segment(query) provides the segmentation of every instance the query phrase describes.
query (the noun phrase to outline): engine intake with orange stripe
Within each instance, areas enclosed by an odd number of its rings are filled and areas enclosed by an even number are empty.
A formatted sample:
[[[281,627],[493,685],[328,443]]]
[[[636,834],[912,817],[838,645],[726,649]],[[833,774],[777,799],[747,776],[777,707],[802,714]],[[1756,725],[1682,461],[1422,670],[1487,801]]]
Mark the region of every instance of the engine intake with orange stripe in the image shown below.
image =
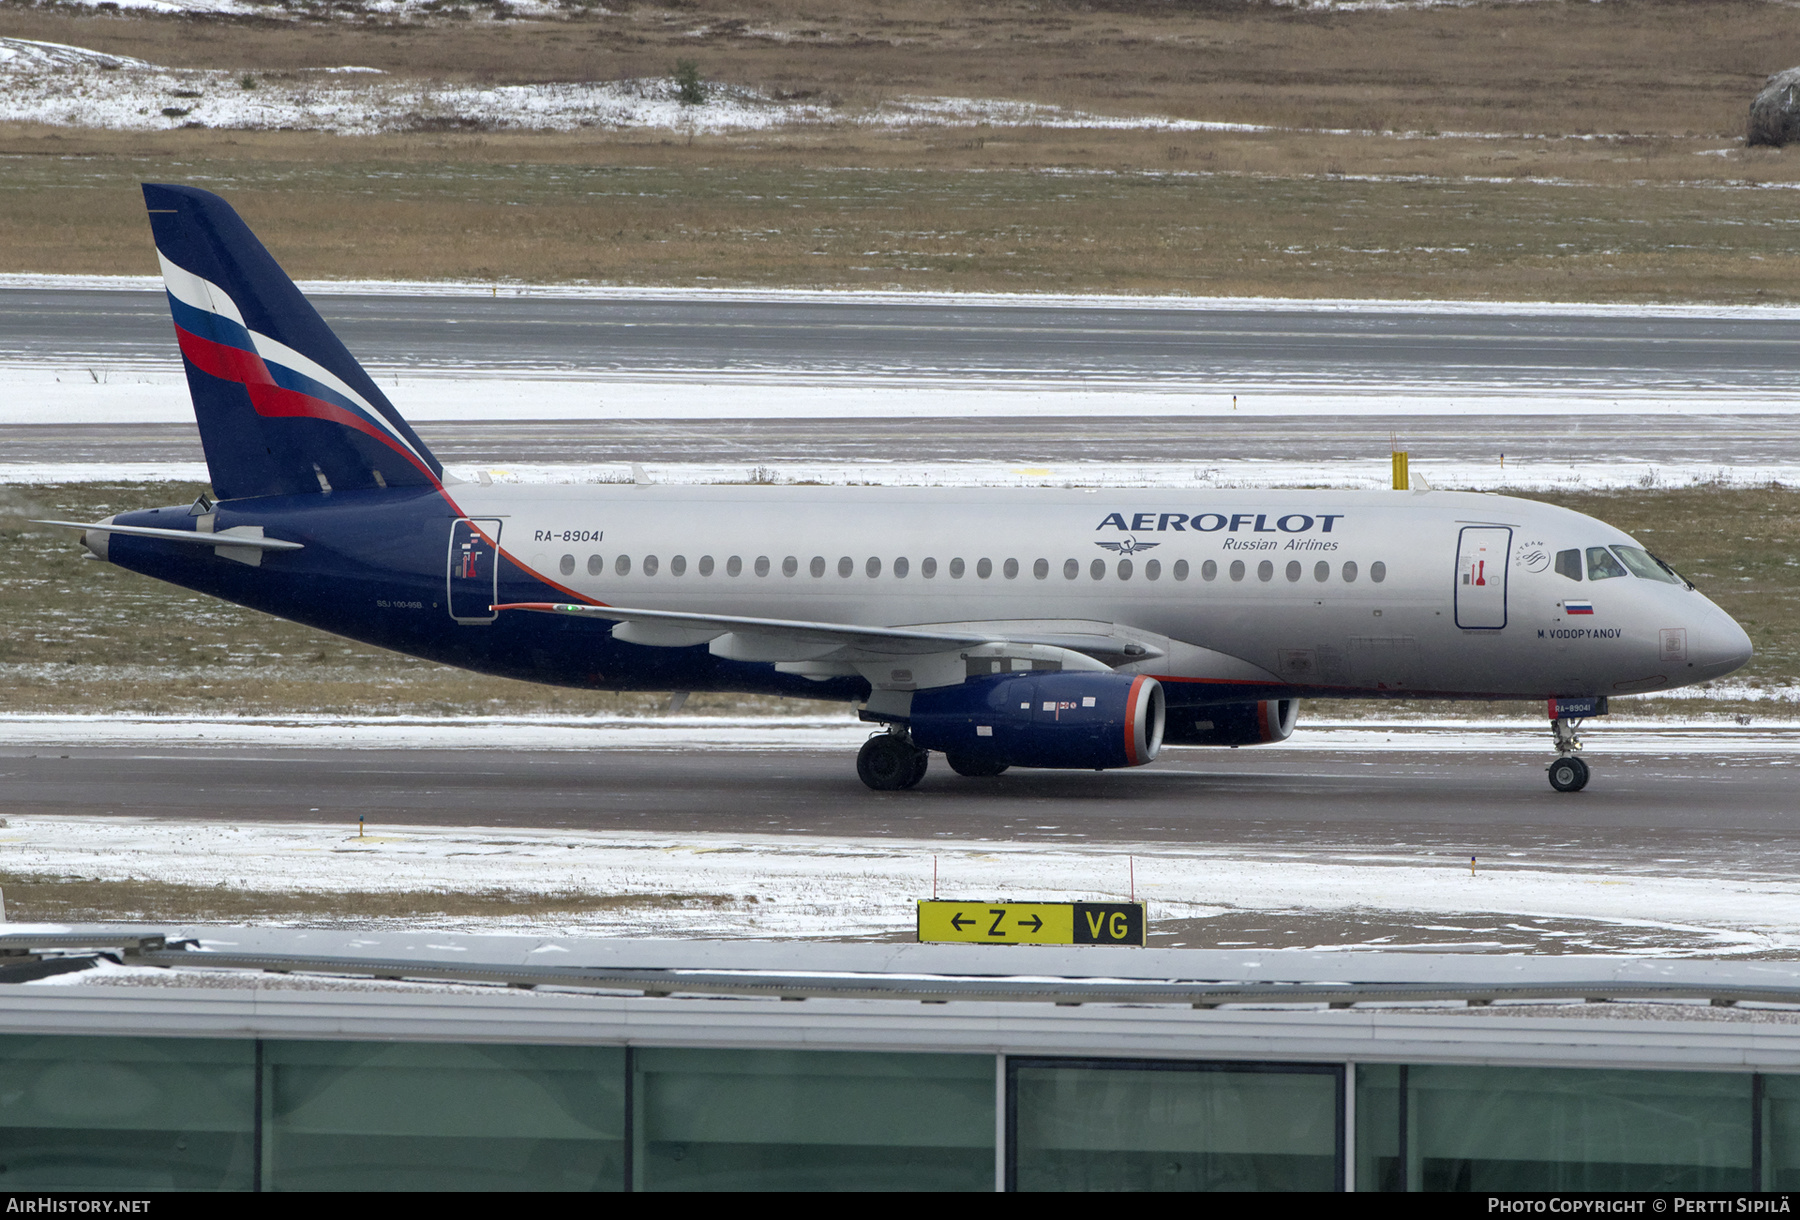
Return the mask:
[[[1100,770],[1142,765],[1155,759],[1163,740],[1164,694],[1160,682],[1144,676],[1086,672],[1060,672],[972,679],[959,686],[920,691],[913,696],[909,724],[916,745],[1008,766]]]

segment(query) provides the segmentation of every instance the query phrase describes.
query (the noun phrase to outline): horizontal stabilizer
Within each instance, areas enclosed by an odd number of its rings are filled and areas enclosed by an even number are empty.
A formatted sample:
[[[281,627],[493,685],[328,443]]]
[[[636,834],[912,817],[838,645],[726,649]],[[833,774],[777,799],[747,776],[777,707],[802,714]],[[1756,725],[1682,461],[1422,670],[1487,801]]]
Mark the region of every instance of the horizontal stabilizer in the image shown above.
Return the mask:
[[[219,547],[239,548],[263,551],[288,551],[304,549],[301,543],[227,531],[216,533],[132,526],[120,526],[105,522],[85,523],[45,520],[34,520],[30,523],[102,533],[152,538],[181,543]]]

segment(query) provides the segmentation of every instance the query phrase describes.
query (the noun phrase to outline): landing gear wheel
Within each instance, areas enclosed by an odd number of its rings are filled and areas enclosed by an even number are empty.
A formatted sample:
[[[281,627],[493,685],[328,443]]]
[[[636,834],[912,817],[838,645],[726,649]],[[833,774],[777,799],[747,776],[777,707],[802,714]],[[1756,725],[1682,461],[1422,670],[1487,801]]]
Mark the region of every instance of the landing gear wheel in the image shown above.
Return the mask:
[[[924,775],[929,757],[898,734],[882,733],[868,740],[859,751],[857,762],[858,777],[870,788],[877,791],[898,791],[912,787]]]
[[[1563,757],[1553,762],[1548,770],[1548,777],[1552,787],[1559,792],[1577,792],[1585,787],[1590,777],[1589,767],[1580,757]]]
[[[998,762],[980,756],[956,753],[947,753],[946,760],[953,771],[959,775],[967,777],[990,777],[999,775],[1008,769],[1008,764]]]

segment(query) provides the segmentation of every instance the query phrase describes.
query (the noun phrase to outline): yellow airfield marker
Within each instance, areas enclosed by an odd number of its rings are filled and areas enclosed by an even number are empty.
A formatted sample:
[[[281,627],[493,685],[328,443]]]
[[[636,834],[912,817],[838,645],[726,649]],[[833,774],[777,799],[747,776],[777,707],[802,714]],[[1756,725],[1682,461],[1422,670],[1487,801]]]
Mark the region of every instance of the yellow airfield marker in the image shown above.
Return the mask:
[[[1143,903],[1039,903],[918,900],[917,933],[920,943],[1056,944],[1065,945],[1145,945],[1147,914]]]

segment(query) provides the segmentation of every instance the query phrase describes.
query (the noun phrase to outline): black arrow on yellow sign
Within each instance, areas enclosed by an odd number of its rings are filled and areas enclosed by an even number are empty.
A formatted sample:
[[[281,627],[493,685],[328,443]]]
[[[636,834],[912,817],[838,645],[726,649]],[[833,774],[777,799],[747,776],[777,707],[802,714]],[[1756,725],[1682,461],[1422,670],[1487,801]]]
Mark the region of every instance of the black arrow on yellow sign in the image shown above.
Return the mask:
[[[1043,925],[1042,919],[1035,915],[1030,920],[1020,919],[1017,921],[1021,927],[1029,926],[1034,933],[1040,931]]]
[[[955,929],[960,932],[965,924],[972,925],[977,921],[971,919],[967,919],[959,912],[954,915],[950,922]]]

